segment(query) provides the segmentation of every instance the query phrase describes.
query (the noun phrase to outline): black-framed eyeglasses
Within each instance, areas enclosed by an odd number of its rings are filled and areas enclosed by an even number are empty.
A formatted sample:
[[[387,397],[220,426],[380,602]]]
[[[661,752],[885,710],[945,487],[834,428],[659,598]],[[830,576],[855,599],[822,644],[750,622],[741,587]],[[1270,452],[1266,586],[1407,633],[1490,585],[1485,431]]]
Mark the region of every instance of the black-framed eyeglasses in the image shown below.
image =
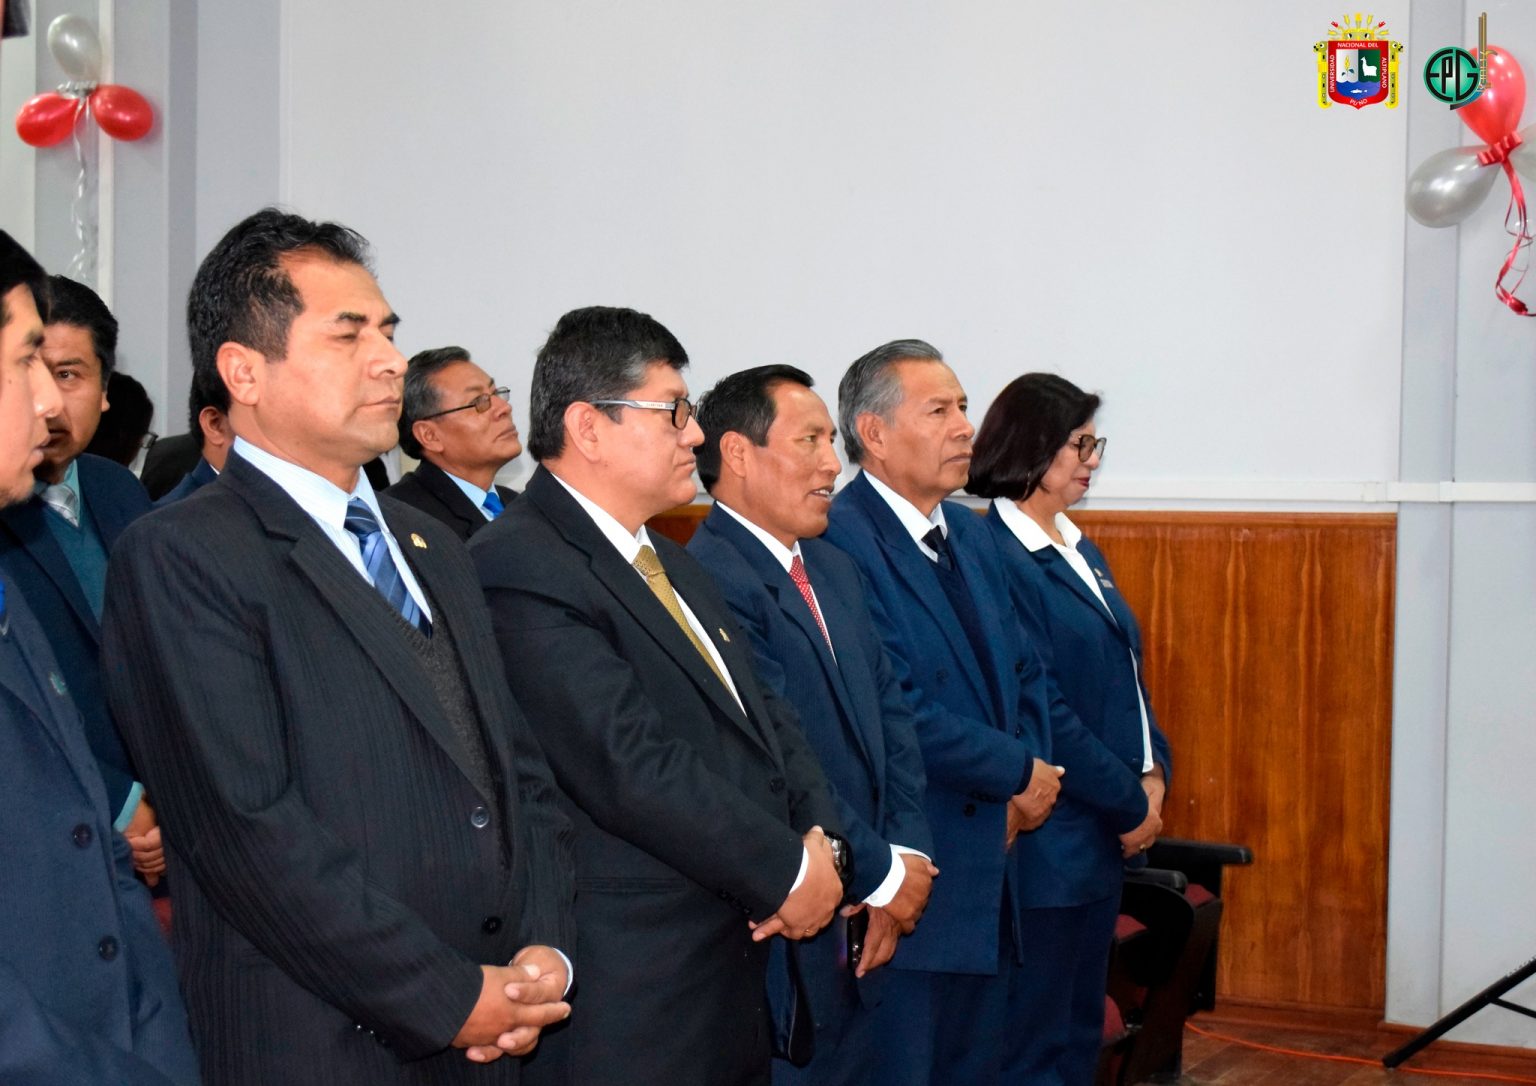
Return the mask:
[[[425,421],[460,411],[472,409],[479,413],[484,413],[489,410],[494,398],[506,401],[510,393],[510,389],[504,386],[495,388],[489,392],[478,395],[468,403],[420,417],[417,421]]]
[[[665,411],[670,412],[674,428],[682,430],[694,414],[694,407],[687,398],[680,398],[674,401],[655,401],[624,399],[596,400],[588,401],[592,406],[625,406],[638,409]]]
[[[1107,438],[1084,434],[1074,442],[1068,442],[1069,447],[1075,448],[1080,462],[1086,463],[1096,454],[1102,459],[1107,443]]]

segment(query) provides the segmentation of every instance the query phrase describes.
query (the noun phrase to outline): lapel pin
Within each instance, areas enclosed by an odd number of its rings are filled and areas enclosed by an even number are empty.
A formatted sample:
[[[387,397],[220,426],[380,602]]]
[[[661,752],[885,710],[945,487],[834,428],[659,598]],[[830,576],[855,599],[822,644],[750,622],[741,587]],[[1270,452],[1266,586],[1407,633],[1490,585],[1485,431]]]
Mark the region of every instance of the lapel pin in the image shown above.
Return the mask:
[[[428,545],[424,539],[418,534],[413,532],[410,537],[412,544],[417,548],[424,550],[428,549]]]
[[[724,628],[717,628],[721,640],[726,643],[730,643],[730,639]]]

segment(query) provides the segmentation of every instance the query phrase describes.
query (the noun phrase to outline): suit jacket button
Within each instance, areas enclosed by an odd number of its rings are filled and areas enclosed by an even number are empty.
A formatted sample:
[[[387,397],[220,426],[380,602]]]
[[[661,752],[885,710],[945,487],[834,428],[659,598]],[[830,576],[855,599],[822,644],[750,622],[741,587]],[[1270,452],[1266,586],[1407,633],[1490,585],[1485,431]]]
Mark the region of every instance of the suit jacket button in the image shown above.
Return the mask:
[[[935,677],[938,683],[942,684],[946,682],[948,677],[947,669],[941,668],[936,671]]]
[[[502,927],[502,919],[496,916],[489,916],[482,922],[482,931],[487,934],[492,935],[496,934]]]
[[[471,811],[470,820],[472,826],[478,829],[486,828],[490,822],[490,815],[486,808],[482,806],[477,806]]]
[[[973,803],[966,803],[963,809],[963,814],[967,817],[971,817],[975,815],[976,811],[976,805]]]
[[[1015,674],[1022,674],[1025,668],[1025,664],[1023,660],[1020,660],[1015,662]]]
[[[776,795],[784,791],[786,784],[783,778],[777,777],[772,777],[769,782],[770,791]]]
[[[93,831],[89,825],[83,823],[74,827],[71,835],[72,839],[76,846],[83,849],[89,847],[93,838]]]
[[[118,951],[118,944],[116,939],[111,936],[106,936],[101,939],[98,945],[98,952],[100,957],[104,960],[110,962],[116,958]]]

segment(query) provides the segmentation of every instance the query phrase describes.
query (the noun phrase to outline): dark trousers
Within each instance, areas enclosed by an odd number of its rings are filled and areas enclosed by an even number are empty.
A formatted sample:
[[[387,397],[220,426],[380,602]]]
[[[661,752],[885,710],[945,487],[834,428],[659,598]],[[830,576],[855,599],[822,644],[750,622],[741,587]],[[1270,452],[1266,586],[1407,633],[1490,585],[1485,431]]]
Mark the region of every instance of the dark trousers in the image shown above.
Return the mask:
[[[1021,919],[1026,964],[1016,974],[1014,990],[1009,993],[1010,1017],[1021,1044],[1012,1048],[1003,1068],[1003,1082],[1025,1086],[1092,1086],[1102,1039],[1108,958],[1120,901],[1118,895],[1083,905],[1022,910]]]

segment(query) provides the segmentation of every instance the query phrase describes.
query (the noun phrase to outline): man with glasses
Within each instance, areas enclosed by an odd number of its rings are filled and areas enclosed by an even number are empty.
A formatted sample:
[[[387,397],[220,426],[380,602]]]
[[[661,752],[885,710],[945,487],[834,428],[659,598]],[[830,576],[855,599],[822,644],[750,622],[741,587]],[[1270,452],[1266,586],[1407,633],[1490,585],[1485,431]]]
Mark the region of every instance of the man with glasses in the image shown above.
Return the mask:
[[[568,1059],[573,1082],[707,1084],[715,1086],[768,1083],[771,1050],[764,994],[769,937],[810,938],[830,921],[852,871],[837,862],[834,811],[825,778],[786,704],[772,698],[754,677],[751,648],[710,576],[682,548],[646,530],[646,520],[694,498],[694,449],[703,439],[687,398],[685,350],[664,326],[634,310],[593,307],[564,315],[538,354],[532,383],[529,449],[541,464],[516,504],[471,542],[514,693],[535,727],[576,828],[577,930],[583,973],[579,1015],[547,1039],[543,1056]]]
[[[516,496],[516,491],[495,484],[495,475],[523,449],[508,400],[509,388],[498,386],[462,347],[451,346],[421,351],[409,360],[404,382],[403,408],[398,427],[402,450],[421,463],[389,489],[388,493],[443,522],[464,541],[497,517]]]

